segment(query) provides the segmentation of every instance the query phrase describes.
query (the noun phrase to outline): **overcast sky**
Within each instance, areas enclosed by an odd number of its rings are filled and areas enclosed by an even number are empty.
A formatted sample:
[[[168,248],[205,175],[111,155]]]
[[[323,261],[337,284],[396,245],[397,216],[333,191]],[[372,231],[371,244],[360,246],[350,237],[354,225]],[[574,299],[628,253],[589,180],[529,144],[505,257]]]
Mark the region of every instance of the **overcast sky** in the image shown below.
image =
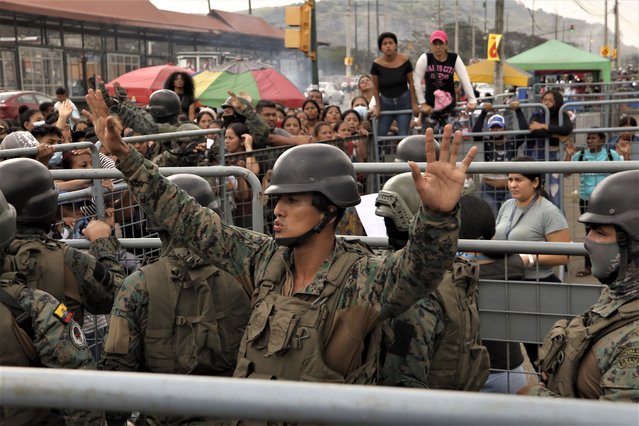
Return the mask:
[[[562,16],[585,20],[591,22],[604,23],[604,0],[515,0],[530,8],[541,9],[550,13],[557,13]],[[639,47],[639,0],[619,0],[621,37],[624,43]],[[205,0],[151,0],[158,8],[188,13],[207,13],[209,1]],[[248,0],[210,0],[211,8],[229,11],[240,11],[248,9]],[[286,0],[251,0],[252,7],[257,8],[273,6],[279,6],[303,2],[300,0],[296,1]],[[608,24],[610,31],[614,31],[614,20],[613,9],[615,0],[608,0]],[[482,0],[459,0],[460,7],[472,7],[472,3],[475,2],[475,8],[481,8]],[[389,1],[401,4],[401,0],[379,0],[380,6]],[[554,23],[538,23],[543,29],[550,25],[554,30]],[[442,0],[442,4],[446,4],[450,7],[452,0]],[[597,41],[593,41],[593,45],[598,45]],[[612,39],[608,43],[613,44]],[[429,1],[435,4],[434,0]]]

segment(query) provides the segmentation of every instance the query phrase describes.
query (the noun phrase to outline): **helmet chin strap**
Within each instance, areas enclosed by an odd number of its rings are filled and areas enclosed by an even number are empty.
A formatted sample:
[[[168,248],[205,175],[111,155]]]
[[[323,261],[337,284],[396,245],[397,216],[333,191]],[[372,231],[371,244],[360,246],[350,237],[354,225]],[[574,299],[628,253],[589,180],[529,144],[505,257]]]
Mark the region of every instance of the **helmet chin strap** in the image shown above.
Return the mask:
[[[296,237],[280,238],[275,237],[275,241],[277,245],[293,248],[299,245],[310,237],[321,232],[325,227],[338,213],[334,211],[325,212],[324,216],[318,224],[306,232]]]

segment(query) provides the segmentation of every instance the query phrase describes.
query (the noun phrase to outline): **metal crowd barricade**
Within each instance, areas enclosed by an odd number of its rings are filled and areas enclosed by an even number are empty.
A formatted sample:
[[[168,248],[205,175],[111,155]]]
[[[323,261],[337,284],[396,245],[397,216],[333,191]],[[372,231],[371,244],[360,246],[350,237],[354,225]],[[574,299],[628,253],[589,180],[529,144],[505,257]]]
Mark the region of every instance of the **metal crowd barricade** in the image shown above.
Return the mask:
[[[306,424],[411,425],[446,425],[462,424],[495,425],[530,424],[541,425],[636,425],[639,420],[636,404],[563,398],[543,398],[493,394],[321,383],[263,380],[162,374],[3,367],[0,371],[1,394],[0,406],[67,408],[129,412],[163,413],[186,416],[203,416],[219,419],[265,420]]]

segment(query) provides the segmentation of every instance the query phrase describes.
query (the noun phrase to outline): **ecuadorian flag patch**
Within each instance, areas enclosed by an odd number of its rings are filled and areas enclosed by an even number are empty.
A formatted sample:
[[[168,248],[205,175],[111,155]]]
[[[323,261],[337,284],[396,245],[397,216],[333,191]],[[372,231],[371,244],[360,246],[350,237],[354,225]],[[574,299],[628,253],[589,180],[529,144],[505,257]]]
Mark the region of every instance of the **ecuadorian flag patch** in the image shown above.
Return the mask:
[[[72,320],[73,316],[72,312],[68,311],[67,307],[62,303],[60,303],[57,307],[54,312],[54,316],[59,319],[62,323],[67,324]]]

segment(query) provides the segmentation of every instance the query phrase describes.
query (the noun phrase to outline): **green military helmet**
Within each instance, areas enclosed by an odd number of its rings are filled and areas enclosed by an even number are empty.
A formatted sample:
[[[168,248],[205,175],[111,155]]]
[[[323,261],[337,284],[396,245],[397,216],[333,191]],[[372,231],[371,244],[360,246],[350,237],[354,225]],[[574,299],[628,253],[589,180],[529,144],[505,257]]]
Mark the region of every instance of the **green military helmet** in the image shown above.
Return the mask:
[[[233,99],[230,95],[221,106],[222,109],[229,107],[233,108],[235,111],[235,109],[232,104],[232,99]],[[237,96],[238,100],[247,107],[251,107],[252,106],[250,101],[243,97],[242,97]]]
[[[181,111],[181,104],[179,96],[173,91],[166,89],[161,89],[152,93],[149,99],[149,112],[154,119],[163,121],[164,122],[171,118],[177,118],[177,117]]]
[[[596,186],[591,195],[588,204],[587,211],[578,218],[579,222],[589,224],[616,225],[628,234],[631,239],[639,241],[639,170],[631,170],[613,174],[607,177]]]
[[[183,136],[178,138],[177,141],[180,143],[198,142],[199,143],[206,142],[206,134],[191,136]],[[184,123],[179,126],[177,130],[179,132],[187,131],[202,130],[199,126],[193,123]]]
[[[395,162],[406,162],[410,161],[417,162],[426,162],[426,150],[425,145],[426,139],[425,135],[412,135],[406,137],[399,142],[396,152]],[[435,140],[435,146],[436,158],[439,159],[439,143]]]
[[[169,176],[168,179],[194,199],[202,206],[213,209],[216,201],[215,195],[209,183],[204,178],[192,174],[182,173]],[[151,219],[147,219],[147,223],[146,228],[148,232],[158,232],[163,229]]]
[[[8,203],[3,193],[0,190],[0,249],[2,249],[8,245],[14,238],[16,233],[16,213],[14,207]]]
[[[376,205],[375,214],[382,217],[392,220],[398,231],[408,232],[412,218],[417,212],[421,203],[420,197],[416,190],[413,178],[411,172],[406,172],[392,177],[385,183],[382,189],[378,194],[375,205]]]
[[[338,148],[330,145],[322,144],[308,144],[294,147],[283,153],[274,164],[270,186],[266,189],[265,194],[274,195],[313,192],[321,194],[339,209],[359,204],[360,200],[353,164],[346,154]]]
[[[8,202],[14,206],[17,216],[17,224],[46,226],[53,217],[56,210],[58,193],[49,170],[40,162],[26,158],[18,158],[0,162],[0,189],[4,194]]]

